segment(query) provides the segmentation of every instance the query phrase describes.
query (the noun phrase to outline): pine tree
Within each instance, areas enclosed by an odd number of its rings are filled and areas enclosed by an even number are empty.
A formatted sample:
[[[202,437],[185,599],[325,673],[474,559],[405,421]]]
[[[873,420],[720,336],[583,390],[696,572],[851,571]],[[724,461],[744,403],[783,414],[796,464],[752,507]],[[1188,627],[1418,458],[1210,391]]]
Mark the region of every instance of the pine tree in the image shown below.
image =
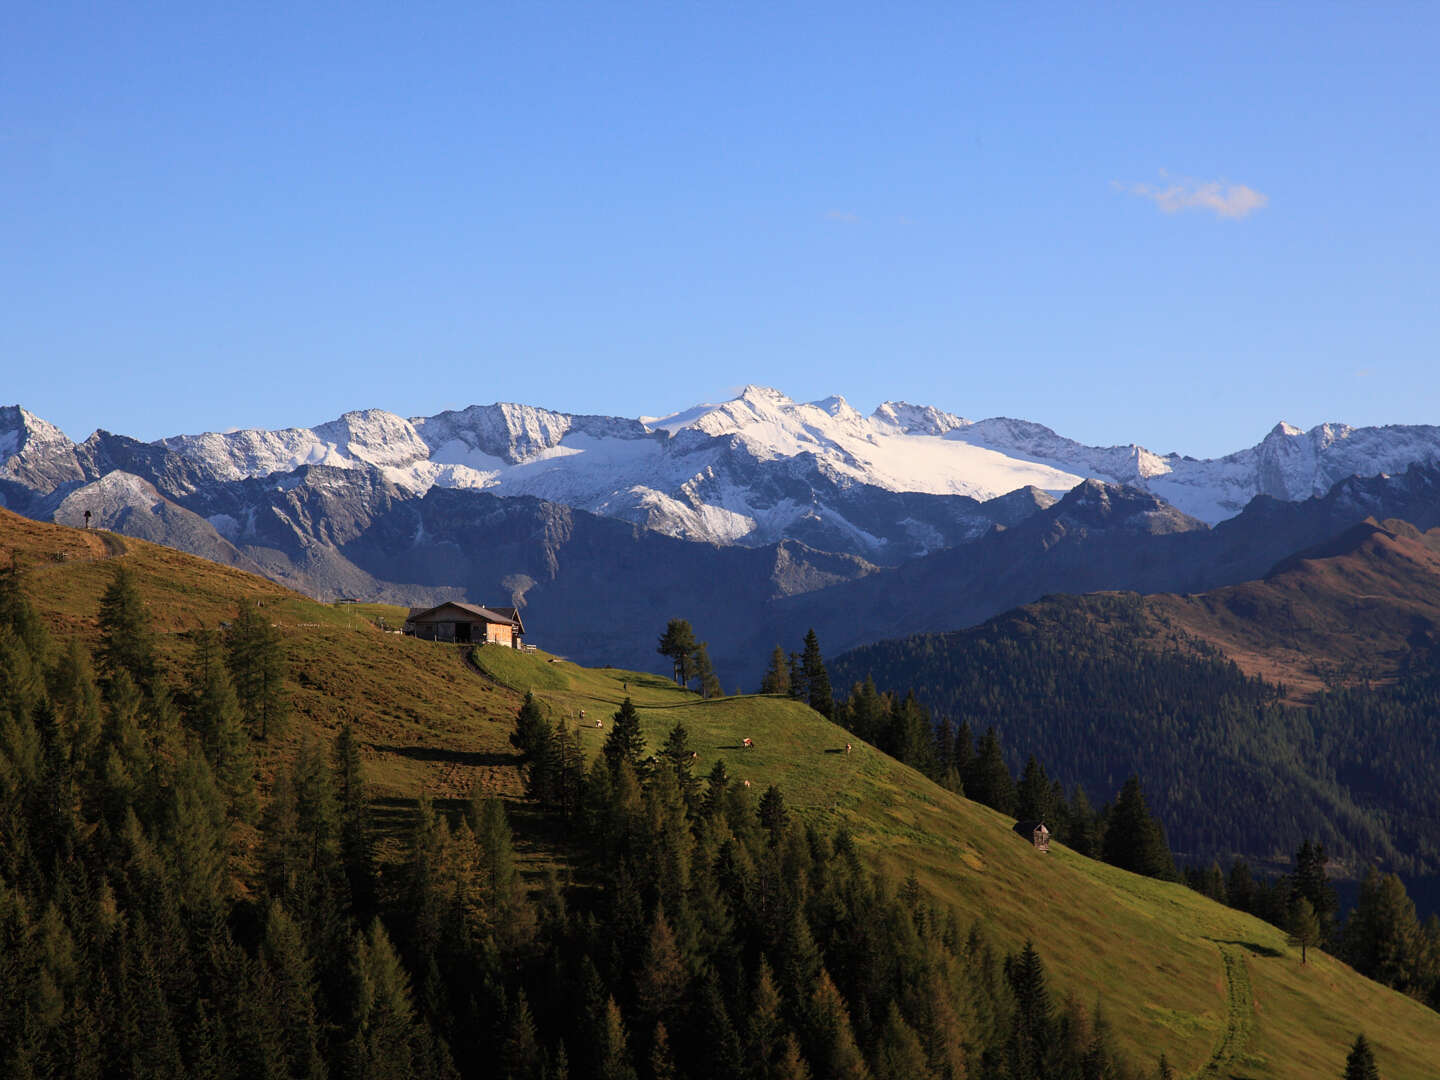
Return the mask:
[[[1051,1049],[1056,1043],[1054,1015],[1043,964],[1032,943],[1027,941],[1022,953],[1006,960],[1007,978],[1015,999],[1015,1005],[1010,1036],[1005,1047],[1011,1076],[1018,1080],[1040,1080],[1048,1074]]]
[[[352,1073],[377,1080],[405,1080],[413,1074],[413,1053],[414,1017],[409,978],[378,917],[372,922],[368,931],[355,937],[352,963],[353,1025],[345,1055]]]
[[[316,982],[304,935],[278,902],[272,903],[267,914],[261,952],[273,986],[275,1012],[281,1023],[281,1045],[291,1077],[321,1077],[325,1071],[320,1052],[320,1027],[315,1008]]]
[[[963,776],[964,788],[968,797],[1002,813],[1012,814],[1015,806],[1015,790],[1013,780],[1004,760],[998,736],[992,726],[982,737],[976,754]]]
[[[510,744],[520,751],[522,763],[529,763],[549,738],[549,726],[532,692],[527,690],[520,708],[517,712],[513,730],[509,738]]]
[[[1343,1080],[1379,1080],[1379,1074],[1372,1050],[1366,1037],[1362,1033],[1357,1036],[1347,1057]]]
[[[1047,822],[1054,824],[1051,785],[1042,765],[1031,755],[1028,759],[1017,789],[1016,815],[1019,820]]]
[[[660,754],[661,759],[668,763],[675,776],[677,784],[687,806],[693,808],[697,802],[699,781],[694,774],[695,753],[689,748],[689,734],[682,722],[677,721],[669,733]]]
[[[201,736],[206,755],[215,773],[217,781],[229,800],[231,814],[241,820],[253,820],[257,805],[254,776],[254,760],[239,704],[228,671],[219,659],[213,634],[203,631],[196,639],[193,680],[194,713],[192,723]]]
[[[1329,884],[1326,866],[1327,854],[1323,843],[1306,840],[1295,855],[1295,870],[1292,876],[1292,897],[1303,897],[1309,901],[1320,924],[1322,940],[1329,940],[1332,936],[1338,905],[1336,890]]]
[[[665,631],[660,637],[657,644],[657,652],[672,660],[674,680],[682,686],[687,686],[694,673],[694,655],[698,647],[691,624],[685,619],[675,618],[669,621]]]
[[[1160,825],[1149,813],[1138,778],[1132,775],[1124,784],[1106,819],[1102,856],[1104,861],[1139,874],[1171,880],[1176,878],[1173,860]]]
[[[869,1077],[870,1073],[855,1041],[849,1010],[827,971],[821,967],[818,981],[809,1002],[809,1019],[811,1030],[811,1058],[815,1063],[819,1075],[836,1080],[862,1080]]]
[[[112,581],[101,598],[99,618],[101,637],[99,656],[101,667],[108,683],[122,670],[143,690],[148,690],[155,677],[157,670],[154,633],[144,601],[129,569],[122,561],[116,560]]]
[[[611,728],[607,734],[602,751],[613,775],[617,774],[621,762],[628,762],[638,775],[642,770],[642,756],[646,747],[640,729],[638,712],[630,698],[626,697],[623,701],[620,710],[613,715]]]
[[[1414,905],[1401,879],[1395,874],[1381,874],[1371,867],[1362,881],[1356,903],[1345,928],[1345,957],[1358,971],[1384,984],[1407,993],[1411,988],[1421,951],[1421,933]]]
[[[227,660],[243,715],[252,732],[262,740],[282,734],[289,715],[289,700],[284,688],[287,665],[284,643],[278,631],[255,605],[242,604],[227,634]]]
[[[347,722],[336,737],[334,752],[334,771],[340,823],[340,849],[353,903],[358,914],[369,913],[374,901],[374,871],[370,843],[370,810],[360,752],[351,726]]]
[[[772,654],[759,690],[760,694],[775,694],[788,695],[790,691],[789,664],[784,649],[777,643]]]
[[[828,719],[834,715],[834,701],[830,680],[823,660],[815,631],[811,627],[805,636],[802,663],[809,706]]]
[[[760,823],[769,832],[771,844],[778,844],[789,825],[789,815],[784,803],[783,796],[778,787],[772,784],[767,789],[760,800],[758,811]]]

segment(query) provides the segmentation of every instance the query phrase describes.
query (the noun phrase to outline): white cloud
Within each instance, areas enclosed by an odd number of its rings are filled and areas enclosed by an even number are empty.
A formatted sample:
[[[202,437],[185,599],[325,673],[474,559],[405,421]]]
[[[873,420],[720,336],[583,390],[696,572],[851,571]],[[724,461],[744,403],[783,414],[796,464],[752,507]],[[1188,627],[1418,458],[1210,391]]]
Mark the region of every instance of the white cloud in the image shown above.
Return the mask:
[[[1219,218],[1241,219],[1265,207],[1269,201],[1268,196],[1245,185],[1218,180],[1204,181],[1187,178],[1175,178],[1163,186],[1144,184],[1122,184],[1116,181],[1113,186],[1122,191],[1148,199],[1166,213],[1175,213],[1188,210],[1205,210],[1215,213]]]
[[[825,216],[827,220],[844,224],[853,224],[858,223],[862,220],[858,215],[852,212],[835,210],[829,210]]]

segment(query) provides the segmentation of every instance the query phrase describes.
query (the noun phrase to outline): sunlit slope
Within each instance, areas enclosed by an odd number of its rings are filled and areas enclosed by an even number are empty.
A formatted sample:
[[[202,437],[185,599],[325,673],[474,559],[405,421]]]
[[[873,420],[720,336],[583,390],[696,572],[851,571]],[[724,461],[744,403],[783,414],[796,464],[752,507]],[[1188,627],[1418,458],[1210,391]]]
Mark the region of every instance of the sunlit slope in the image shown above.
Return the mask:
[[[408,799],[424,789],[441,798],[467,796],[474,782],[502,794],[521,795],[522,787],[508,738],[519,697],[478,676],[461,648],[436,645],[380,630],[374,621],[382,615],[403,619],[403,608],[392,612],[369,606],[320,604],[267,580],[155,544],[97,530],[86,531],[32,521],[0,509],[0,567],[19,557],[25,591],[59,638],[74,634],[92,643],[98,638],[98,604],[118,565],[128,566],[145,600],[163,659],[174,677],[183,681],[194,648],[188,631],[215,627],[233,618],[241,603],[256,603],[281,631],[290,661],[289,687],[295,719],[283,737],[256,744],[263,778],[309,734],[329,741],[347,721],[355,725],[373,791],[380,797]]]
[[[1056,987],[1089,1005],[1098,998],[1135,1061],[1152,1061],[1163,1050],[1183,1075],[1239,1077],[1335,1077],[1357,1031],[1375,1042],[1383,1076],[1433,1079],[1440,1067],[1440,1015],[1357,974],[1332,958],[1313,952],[1304,967],[1279,930],[1183,888],[1139,877],[1075,854],[1059,845],[1043,856],[1012,831],[1013,820],[948,792],[793,701],[760,696],[703,700],[654,675],[582,668],[547,656],[487,647],[476,652],[477,663],[515,691],[533,690],[554,717],[578,721],[588,751],[598,751],[617,705],[628,693],[638,706],[649,749],[656,750],[677,720],[685,725],[702,773],[721,757],[735,780],[749,780],[756,794],[773,782],[781,787],[788,806],[809,820],[849,827],[862,850],[898,882],[913,869],[928,889],[1010,949],[1032,938],[1045,958]]]

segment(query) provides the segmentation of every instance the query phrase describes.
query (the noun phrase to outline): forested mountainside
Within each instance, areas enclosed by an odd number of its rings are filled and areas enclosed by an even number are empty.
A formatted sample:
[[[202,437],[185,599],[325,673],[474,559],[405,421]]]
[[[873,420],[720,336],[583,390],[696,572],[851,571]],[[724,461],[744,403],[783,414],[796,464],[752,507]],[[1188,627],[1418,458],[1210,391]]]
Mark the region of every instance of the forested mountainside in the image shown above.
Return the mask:
[[[1333,1076],[1363,1029],[1388,1077],[1424,1077],[1440,1017],[1321,955],[1302,965],[1277,930],[1179,887],[1134,876],[1058,847],[1041,857],[998,814],[951,794],[865,744],[844,753],[846,733],[797,702],[759,697],[704,699],[649,675],[586,669],[498,647],[469,652],[380,632],[355,608],[318,606],[258,579],[137,541],[0,517],[2,546],[21,557],[0,588],[0,1031],[9,1075],[681,1077],[908,1076],[1165,1075],[1215,1066],[1266,1076]],[[550,729],[558,787],[520,798],[540,727]]]
[[[1001,735],[1015,767],[1035,753],[1066,787],[1109,793],[1131,772],[1142,776],[1176,850],[1192,860],[1283,859],[1309,839],[1319,840],[1357,877],[1371,864],[1420,878],[1440,872],[1440,805],[1429,779],[1440,764],[1440,746],[1431,719],[1440,705],[1436,541],[1398,523],[1393,531],[1373,524],[1352,531],[1340,545],[1281,566],[1264,581],[1189,597],[1112,594],[1048,598],[964,632],[916,636],[872,645],[838,657],[831,667],[838,687],[871,677],[879,687],[910,690],[937,715],[978,733],[993,726]]]

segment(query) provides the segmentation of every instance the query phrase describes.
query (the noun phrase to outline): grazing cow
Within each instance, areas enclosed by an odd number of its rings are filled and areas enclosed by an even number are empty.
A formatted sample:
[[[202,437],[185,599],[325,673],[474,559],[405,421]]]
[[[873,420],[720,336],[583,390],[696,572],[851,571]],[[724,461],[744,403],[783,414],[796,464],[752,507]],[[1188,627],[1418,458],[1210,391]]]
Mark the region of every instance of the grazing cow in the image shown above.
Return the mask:
[[[698,760],[700,757],[698,751],[693,751],[690,756],[692,760]]]
[[[751,782],[747,779],[742,781],[742,783],[745,788],[749,788],[751,786]]]
[[[742,738],[742,746],[746,749],[753,749],[754,745],[753,740],[748,737]]]
[[[601,718],[597,718],[595,722],[595,728],[603,728],[603,722]]]
[[[847,743],[845,746],[845,753],[850,754],[853,748],[851,744]]]

